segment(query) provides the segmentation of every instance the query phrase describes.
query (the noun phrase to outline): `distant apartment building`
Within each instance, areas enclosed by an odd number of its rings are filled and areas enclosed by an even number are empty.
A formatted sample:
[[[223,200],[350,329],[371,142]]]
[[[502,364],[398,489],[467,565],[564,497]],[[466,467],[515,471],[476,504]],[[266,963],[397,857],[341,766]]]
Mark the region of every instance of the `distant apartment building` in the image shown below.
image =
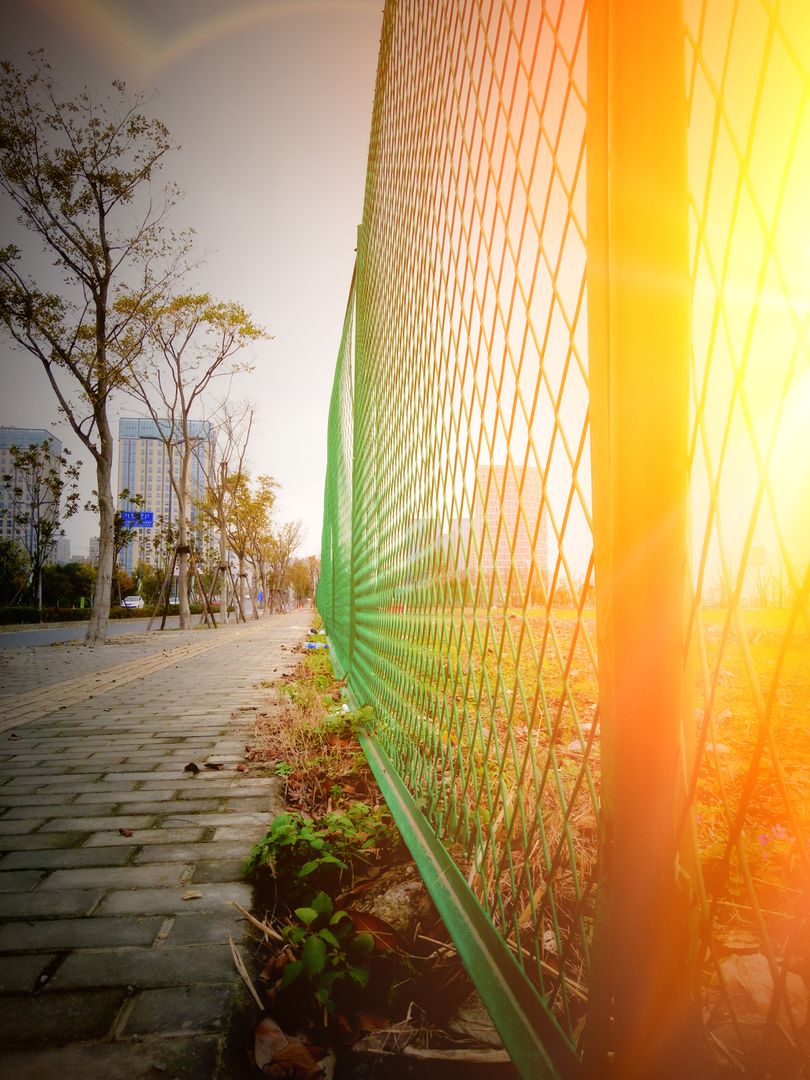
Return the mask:
[[[15,540],[28,550],[33,546],[34,525],[26,527],[19,525],[15,519],[31,510],[30,500],[23,477],[14,470],[12,446],[24,451],[33,444],[49,444],[50,463],[61,473],[61,468],[57,460],[62,452],[62,443],[47,430],[27,427],[14,427],[2,426],[0,430],[0,477],[8,475],[12,477],[10,488],[19,488],[19,495],[7,490],[5,483],[0,483],[0,540]],[[57,548],[50,556],[49,562],[57,561]],[[54,506],[53,513],[58,513],[58,507]]]
[[[70,540],[67,536],[63,536],[58,541],[54,551],[53,560],[58,565],[63,565],[71,562],[71,544]]]
[[[100,537],[96,536],[90,538],[88,550],[88,560],[91,564],[96,565],[99,559]]]
[[[543,507],[543,490],[541,473],[535,467],[519,471],[506,466],[480,466],[477,473],[478,486],[473,523],[473,531],[479,554],[478,561],[480,573],[488,581],[500,580],[500,588],[505,590],[510,570],[510,564],[514,564],[517,580],[513,577],[513,593],[516,586],[522,593],[529,581],[529,572],[533,562],[532,583],[534,589],[548,581],[548,519]]]
[[[180,454],[177,449],[167,450],[162,433],[171,431],[171,420],[160,421],[160,428],[152,419],[134,418],[120,418],[119,424],[118,491],[128,490],[131,496],[140,495],[144,497],[143,512],[152,513],[155,529],[161,518],[166,523],[176,524],[178,520],[177,499],[171,481],[172,469],[175,477],[179,475]],[[207,421],[190,421],[191,436],[195,441],[195,453],[192,460],[189,479],[191,502],[191,527],[195,527],[198,516],[194,503],[202,498],[206,489],[205,471],[213,460],[213,425]],[[135,538],[121,554],[118,564],[130,573],[140,561],[153,562],[152,529],[139,529]],[[136,509],[131,501],[121,501],[120,510]]]

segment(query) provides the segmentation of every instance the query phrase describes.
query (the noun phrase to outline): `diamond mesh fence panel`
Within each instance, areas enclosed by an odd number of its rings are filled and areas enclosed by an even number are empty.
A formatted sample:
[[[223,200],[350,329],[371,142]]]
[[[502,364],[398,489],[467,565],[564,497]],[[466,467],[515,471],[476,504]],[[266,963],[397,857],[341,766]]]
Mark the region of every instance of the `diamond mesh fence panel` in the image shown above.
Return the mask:
[[[594,589],[594,533],[590,431],[586,207],[586,155],[588,10],[596,0],[465,0],[444,4],[386,4],[357,265],[341,346],[331,407],[319,610],[356,698],[375,707],[375,738],[466,881],[468,889],[559,1027],[563,1042],[579,1056],[591,998],[610,1020],[612,991],[597,996],[592,952],[604,811]],[[689,897],[690,966],[701,1025],[702,1069],[756,1069],[766,1059],[796,1072],[803,1060],[810,962],[808,747],[810,671],[810,364],[809,341],[810,20],[803,0],[692,0],[684,4],[688,172],[682,219],[689,235],[691,315],[689,485],[691,567],[684,643],[683,810],[671,831],[681,845],[681,871]]]
[[[810,291],[810,11],[801,0],[779,3],[706,1],[686,5],[693,350],[690,465],[694,594],[688,631],[695,669],[697,746],[689,775],[690,810],[702,867],[700,894],[701,940],[708,1029],[717,1063],[751,1067],[766,1060],[781,1075],[794,1075],[807,1060],[804,1036],[810,968],[809,844],[810,560],[810,357],[808,327]]]

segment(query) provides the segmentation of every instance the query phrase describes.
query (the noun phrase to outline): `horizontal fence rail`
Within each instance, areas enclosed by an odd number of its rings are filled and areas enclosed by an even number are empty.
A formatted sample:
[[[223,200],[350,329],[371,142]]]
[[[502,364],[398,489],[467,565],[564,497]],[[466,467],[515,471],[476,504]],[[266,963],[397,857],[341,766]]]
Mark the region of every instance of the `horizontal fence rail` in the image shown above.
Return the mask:
[[[363,216],[330,408],[319,604],[337,668],[377,720],[364,746],[404,835],[522,1076],[612,1073],[631,1076],[797,1074],[807,1063],[810,888],[810,437],[810,18],[803,0],[662,0],[651,6],[608,0],[388,0],[384,15]]]

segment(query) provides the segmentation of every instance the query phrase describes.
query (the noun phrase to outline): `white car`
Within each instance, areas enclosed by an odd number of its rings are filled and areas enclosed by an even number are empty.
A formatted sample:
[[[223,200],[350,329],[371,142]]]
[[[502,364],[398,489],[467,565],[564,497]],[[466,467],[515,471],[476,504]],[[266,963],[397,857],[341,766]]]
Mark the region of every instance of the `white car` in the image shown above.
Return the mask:
[[[145,603],[143,597],[136,595],[132,595],[124,598],[121,605],[126,608],[141,609],[145,607]]]

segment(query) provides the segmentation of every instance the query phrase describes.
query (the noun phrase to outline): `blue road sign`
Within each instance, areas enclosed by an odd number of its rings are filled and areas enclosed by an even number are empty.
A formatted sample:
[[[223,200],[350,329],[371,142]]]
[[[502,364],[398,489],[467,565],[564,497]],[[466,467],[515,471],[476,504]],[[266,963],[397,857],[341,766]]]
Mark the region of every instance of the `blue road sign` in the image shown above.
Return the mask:
[[[152,528],[154,524],[154,516],[153,512],[141,511],[121,511],[121,516],[122,524],[131,528]]]

